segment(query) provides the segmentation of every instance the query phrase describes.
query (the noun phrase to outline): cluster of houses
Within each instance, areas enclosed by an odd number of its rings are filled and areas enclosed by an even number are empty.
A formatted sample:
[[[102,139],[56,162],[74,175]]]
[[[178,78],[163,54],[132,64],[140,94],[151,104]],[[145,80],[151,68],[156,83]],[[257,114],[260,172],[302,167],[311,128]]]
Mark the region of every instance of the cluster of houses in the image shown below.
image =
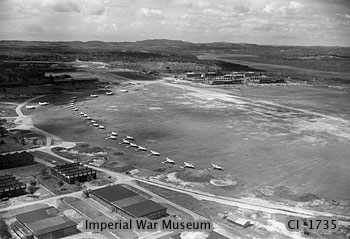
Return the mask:
[[[215,72],[200,73],[190,72],[185,73],[185,79],[189,80],[202,82],[206,84],[214,85],[227,84],[262,84],[281,83],[285,83],[285,79],[282,77],[273,76],[269,76],[260,72],[233,72],[222,74]]]

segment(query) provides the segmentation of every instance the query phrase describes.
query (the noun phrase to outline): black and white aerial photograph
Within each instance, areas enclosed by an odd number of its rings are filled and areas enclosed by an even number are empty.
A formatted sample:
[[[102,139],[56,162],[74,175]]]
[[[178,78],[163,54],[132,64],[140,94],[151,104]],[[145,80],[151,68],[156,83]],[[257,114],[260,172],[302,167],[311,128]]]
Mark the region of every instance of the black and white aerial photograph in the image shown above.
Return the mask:
[[[287,239],[350,239],[350,0],[0,0],[0,239]]]

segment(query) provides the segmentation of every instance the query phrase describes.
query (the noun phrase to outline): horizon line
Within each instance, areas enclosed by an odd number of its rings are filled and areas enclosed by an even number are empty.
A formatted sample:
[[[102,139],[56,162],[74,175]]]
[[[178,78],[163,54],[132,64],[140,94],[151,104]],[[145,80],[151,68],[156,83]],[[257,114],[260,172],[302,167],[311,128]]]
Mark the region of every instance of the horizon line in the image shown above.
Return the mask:
[[[204,44],[210,44],[219,43],[224,44],[251,45],[266,46],[287,47],[331,47],[336,48],[334,47],[343,48],[349,48],[350,46],[350,45],[345,46],[345,45],[297,45],[275,44],[262,44],[246,42],[227,42],[223,41],[203,42],[194,42],[183,40],[176,39],[158,38],[153,38],[151,39],[147,39],[131,41],[115,41],[93,40],[33,40],[11,39],[0,39],[0,42],[8,41],[27,42],[67,42],[65,43],[74,42],[78,42],[87,43],[92,42],[113,43],[133,43],[147,41],[165,40],[170,41],[179,41],[184,43],[197,44],[195,45]]]

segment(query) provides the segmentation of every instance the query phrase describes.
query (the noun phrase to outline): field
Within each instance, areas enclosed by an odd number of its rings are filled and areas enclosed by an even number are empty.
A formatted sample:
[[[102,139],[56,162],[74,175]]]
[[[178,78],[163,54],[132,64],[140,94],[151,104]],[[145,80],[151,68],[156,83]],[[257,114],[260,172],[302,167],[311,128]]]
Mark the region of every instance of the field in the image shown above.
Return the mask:
[[[33,178],[38,176],[40,173],[40,171],[44,166],[40,164],[37,163],[33,165],[24,166],[26,167],[21,167],[6,169],[0,170],[0,175],[7,174],[11,174],[17,178],[21,179],[19,180],[25,183],[29,183]]]
[[[0,102],[0,117],[16,117],[17,115],[15,111],[16,105],[15,103],[11,102]],[[1,97],[1,93],[0,95]]]
[[[320,67],[320,61],[311,62],[315,65],[310,64],[310,62],[300,61],[293,62],[285,60],[277,60],[272,59],[271,61],[265,58],[261,60],[255,57],[241,57],[234,54],[203,54],[198,56],[199,59],[216,59],[234,63],[239,64],[246,65],[250,67],[264,70],[272,72],[279,72],[287,74],[291,74],[312,76],[331,79],[334,78],[338,78],[344,80],[348,85],[349,81],[348,80],[350,76],[348,69],[349,65],[348,60],[343,63],[347,65],[341,68],[344,69],[338,71],[330,69],[326,72],[325,68]],[[329,67],[330,63],[325,61],[325,66]]]
[[[318,197],[339,200],[349,200],[350,165],[347,159],[350,152],[348,146],[350,135],[349,128],[349,93],[327,88],[304,86],[274,87],[261,89],[253,88],[243,88],[238,91],[230,91],[219,89],[201,89],[188,86],[172,85],[157,82],[134,87],[137,91],[130,90],[126,93],[117,93],[112,96],[101,95],[97,98],[86,97],[87,93],[78,96],[77,107],[105,126],[106,130],[99,130],[89,125],[63,104],[69,101],[69,95],[51,99],[50,108],[35,110],[34,121],[37,126],[68,141],[87,143],[92,147],[101,147],[109,161],[104,165],[119,172],[136,168],[141,169],[140,176],[157,176],[164,180],[176,182],[177,178],[170,172],[179,172],[177,176],[186,181],[195,181],[192,185],[200,189],[226,195],[256,195],[304,202]],[[147,157],[145,152],[137,151],[119,144],[121,136],[132,135],[138,144],[161,153],[161,157]],[[178,166],[185,161],[195,164],[196,170],[182,169]],[[210,163],[218,163],[224,167],[224,171],[209,171]],[[119,136],[117,141],[104,139],[110,131],[117,131]],[[176,160],[176,165],[161,164],[166,156]]]
[[[267,215],[262,212],[258,212],[246,210],[241,210],[238,208],[231,206],[219,204],[208,201],[200,201],[188,195],[173,191],[163,188],[139,182],[138,184],[143,187],[157,194],[165,197],[169,200],[190,210],[208,218],[221,227],[221,230],[225,231],[224,235],[228,236],[228,238],[244,238],[244,235],[249,235],[249,238],[284,238],[283,234],[290,234],[286,231],[275,232],[271,233],[263,228],[273,221],[276,223],[281,223],[286,219],[284,215]],[[223,214],[232,213],[243,218],[244,218],[254,224],[254,226],[246,228],[245,229],[228,222],[223,218]],[[214,232],[211,232],[209,238],[226,238]],[[177,239],[181,237],[173,237]]]
[[[145,81],[155,80],[156,78],[152,76],[140,73],[133,72],[129,71],[114,71],[112,74],[119,76],[121,76],[129,79],[141,81]]]

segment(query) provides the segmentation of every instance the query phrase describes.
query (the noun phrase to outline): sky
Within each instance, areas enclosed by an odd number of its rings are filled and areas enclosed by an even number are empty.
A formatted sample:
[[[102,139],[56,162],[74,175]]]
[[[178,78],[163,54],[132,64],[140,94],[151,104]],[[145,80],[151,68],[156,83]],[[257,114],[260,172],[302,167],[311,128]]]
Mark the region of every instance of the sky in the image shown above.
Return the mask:
[[[350,0],[0,0],[0,40],[7,40],[70,41],[75,40],[83,41],[96,40],[112,42],[145,40],[146,39],[168,39],[188,41],[196,43],[201,42],[217,42],[250,43],[274,45],[312,45],[335,46],[350,46]]]

